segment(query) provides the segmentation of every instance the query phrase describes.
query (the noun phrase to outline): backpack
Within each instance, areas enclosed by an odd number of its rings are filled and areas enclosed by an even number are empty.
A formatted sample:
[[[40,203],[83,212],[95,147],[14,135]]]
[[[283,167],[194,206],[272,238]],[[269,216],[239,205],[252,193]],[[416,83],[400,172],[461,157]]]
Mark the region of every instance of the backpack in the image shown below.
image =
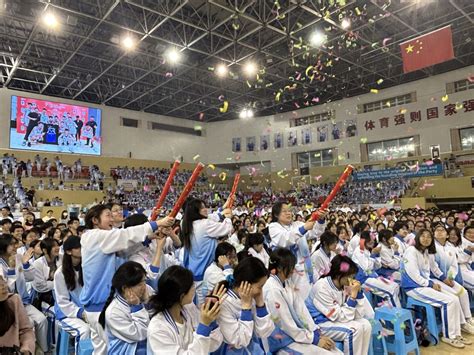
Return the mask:
[[[417,318],[414,322],[415,334],[417,338],[417,341],[420,346],[426,347],[430,346],[431,342],[433,342],[433,345],[437,345],[438,341],[436,340],[435,336],[430,333],[427,327],[426,315],[426,311],[424,308],[418,309],[411,308],[416,314],[420,316],[420,318]]]

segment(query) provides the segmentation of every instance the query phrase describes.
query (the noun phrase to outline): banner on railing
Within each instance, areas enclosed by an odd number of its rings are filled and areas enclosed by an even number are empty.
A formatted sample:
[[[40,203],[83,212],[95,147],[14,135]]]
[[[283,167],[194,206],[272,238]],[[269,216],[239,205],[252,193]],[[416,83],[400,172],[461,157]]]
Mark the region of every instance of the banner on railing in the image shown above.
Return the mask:
[[[401,178],[416,178],[421,177],[443,175],[443,168],[442,164],[437,164],[427,165],[422,165],[412,167],[406,166],[388,169],[372,170],[368,170],[353,172],[353,181],[361,181],[384,180],[394,179]]]

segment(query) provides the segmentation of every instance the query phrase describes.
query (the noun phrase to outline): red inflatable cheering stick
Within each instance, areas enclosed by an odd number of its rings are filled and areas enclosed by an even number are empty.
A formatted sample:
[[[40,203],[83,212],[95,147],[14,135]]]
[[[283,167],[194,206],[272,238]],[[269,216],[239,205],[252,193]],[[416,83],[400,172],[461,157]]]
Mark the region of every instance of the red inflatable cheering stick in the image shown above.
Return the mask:
[[[200,163],[198,163],[193,172],[182,192],[180,196],[174,206],[169,216],[175,218],[178,213],[183,205],[199,176],[201,172],[204,168],[204,164]]]
[[[180,162],[176,160],[174,163],[172,168],[168,177],[161,193],[158,199],[154,209],[151,216],[151,221],[155,221],[158,217],[159,211],[163,204],[173,182],[174,177],[176,174],[180,164]]]
[[[233,186],[229,197],[229,202],[230,200],[229,206],[227,206],[227,208],[231,208],[231,210],[235,200],[235,194],[239,183],[240,177],[240,173],[236,173],[235,177],[234,178]]]
[[[312,213],[311,220],[311,221],[315,221],[319,219],[319,210],[327,209],[328,206],[337,194],[340,189],[344,184],[353,171],[353,167],[352,165],[348,165],[345,169],[341,176],[339,178],[329,195],[326,198],[320,208],[320,209]]]

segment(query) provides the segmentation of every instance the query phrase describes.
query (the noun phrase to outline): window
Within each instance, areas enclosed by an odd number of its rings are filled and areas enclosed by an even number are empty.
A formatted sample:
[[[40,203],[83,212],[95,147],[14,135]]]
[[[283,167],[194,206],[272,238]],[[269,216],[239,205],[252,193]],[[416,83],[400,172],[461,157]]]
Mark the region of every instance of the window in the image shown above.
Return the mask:
[[[368,161],[379,161],[395,159],[410,157],[416,156],[416,150],[415,137],[406,137],[408,138],[403,138],[383,141],[370,143],[367,144],[368,156]]]
[[[158,122],[148,121],[148,129],[152,130],[163,131],[161,132],[167,131],[186,134],[198,136],[202,136],[203,135],[202,131],[202,127],[198,126],[195,127],[195,128],[179,126],[172,125],[159,123]]]
[[[406,104],[411,103],[416,101],[415,97],[415,93],[411,93],[389,98],[382,100],[363,104],[362,109],[359,113],[364,113],[371,112],[383,109]]]
[[[474,148],[474,127],[470,127],[468,128],[464,128],[459,130],[461,141],[461,149],[464,150],[473,150]]]
[[[326,149],[322,150],[300,153],[297,154],[297,161],[300,172],[304,169],[310,167],[332,166],[337,165],[337,154],[335,149]]]
[[[334,111],[328,111],[326,112],[325,112],[306,117],[300,118],[290,119],[290,127],[294,127],[312,124],[320,122],[322,122],[330,120],[334,118]]]
[[[139,126],[139,120],[129,118],[121,117],[121,126],[134,128],[138,128]]]
[[[454,92],[457,92],[469,90],[474,88],[474,82],[470,82],[469,80],[465,79],[462,80],[454,82]]]

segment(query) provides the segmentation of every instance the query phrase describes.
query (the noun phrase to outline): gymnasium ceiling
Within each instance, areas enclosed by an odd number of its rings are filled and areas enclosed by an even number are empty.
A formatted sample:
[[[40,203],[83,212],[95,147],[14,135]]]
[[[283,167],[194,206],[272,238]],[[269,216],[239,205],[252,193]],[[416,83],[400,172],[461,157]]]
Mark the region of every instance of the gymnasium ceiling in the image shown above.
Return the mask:
[[[372,88],[381,89],[473,64],[474,60],[474,0],[373,0],[369,1],[333,0],[114,0],[0,0],[0,85],[8,88],[64,98],[206,122],[238,118],[238,114],[244,107],[252,107],[258,116],[295,110],[299,107],[318,105],[341,98],[366,93]],[[452,24],[455,59],[414,73],[403,74],[399,43],[449,24]],[[327,36],[327,42],[318,49],[309,45],[309,37],[317,29]],[[41,20],[43,14],[53,12],[61,24],[54,30],[46,28]],[[171,65],[165,58],[165,51],[173,46],[183,54],[179,64]],[[120,42],[125,33],[131,35],[138,43],[133,51],[124,50]],[[250,78],[245,77],[242,68],[250,60],[258,65],[259,73]],[[226,78],[218,78],[214,70],[219,63],[226,63],[230,72]],[[311,64],[319,70],[311,83],[305,72]],[[351,26],[344,30],[340,24],[343,18],[350,20]],[[220,112],[226,100],[229,106],[227,112]]]

